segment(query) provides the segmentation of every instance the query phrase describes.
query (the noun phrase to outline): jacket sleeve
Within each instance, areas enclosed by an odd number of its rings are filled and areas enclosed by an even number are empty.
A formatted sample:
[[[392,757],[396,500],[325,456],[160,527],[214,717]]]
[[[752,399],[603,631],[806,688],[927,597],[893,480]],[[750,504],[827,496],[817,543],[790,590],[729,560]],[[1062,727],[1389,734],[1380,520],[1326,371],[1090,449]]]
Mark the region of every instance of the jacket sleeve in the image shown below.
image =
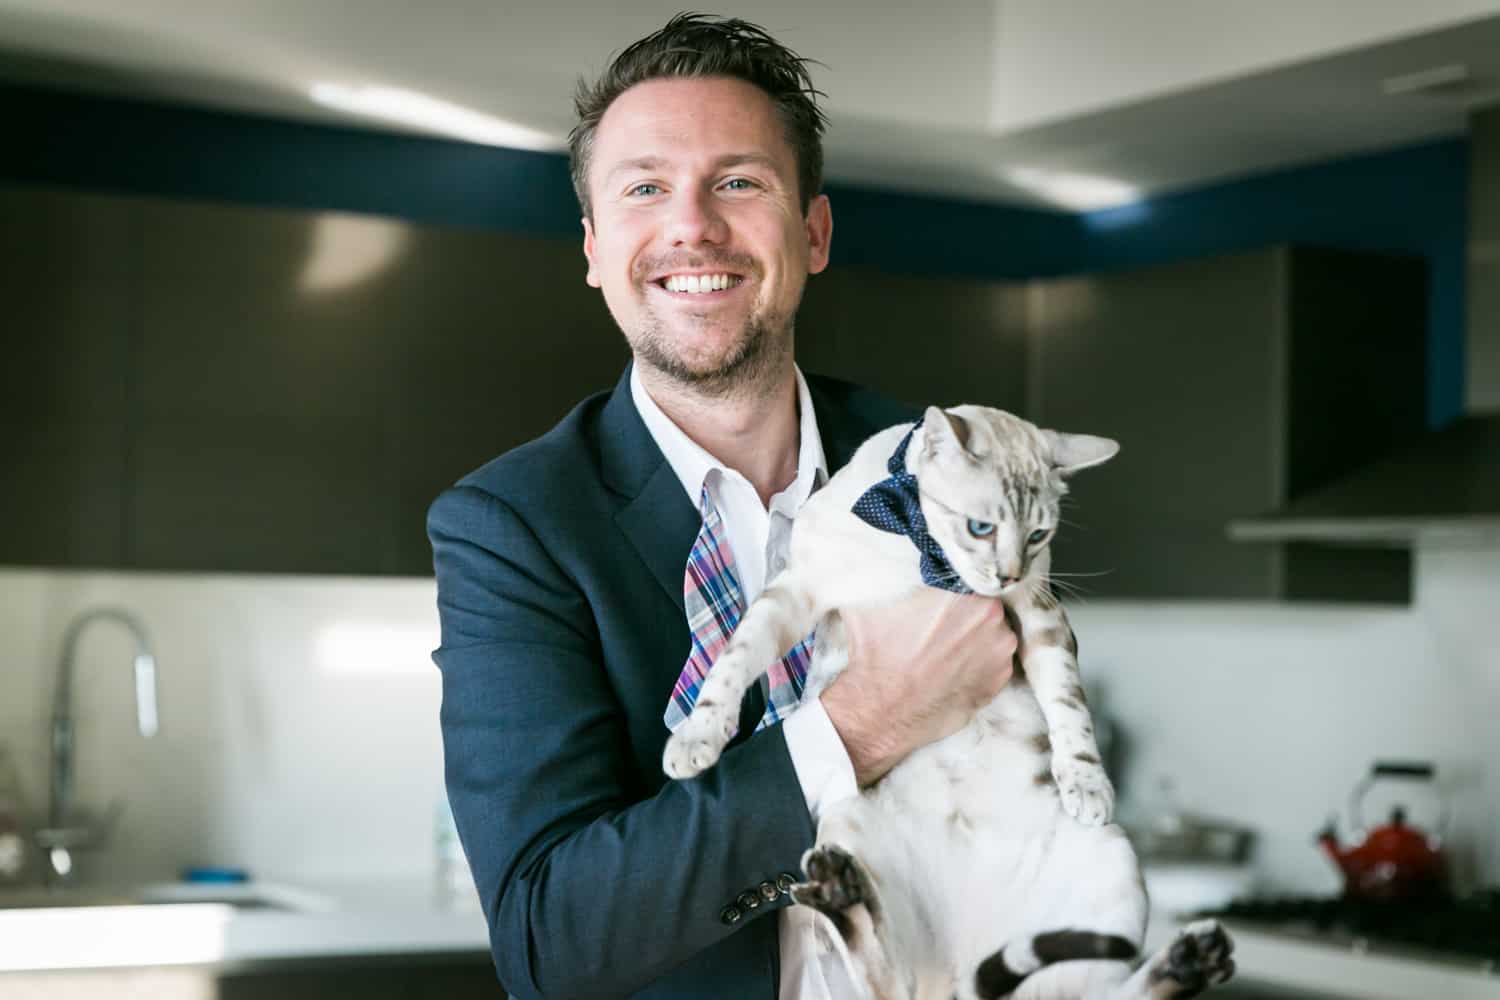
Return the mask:
[[[596,626],[584,595],[547,553],[519,514],[499,498],[472,486],[446,490],[429,510],[442,638],[434,657],[443,677],[441,717],[448,797],[489,923],[493,956],[503,987],[517,997],[600,997],[632,993],[735,930],[720,913],[740,893],[783,872],[795,872],[815,833],[778,725],[729,750],[718,765],[695,780],[668,783],[648,798],[631,754],[624,714],[605,673]],[[784,896],[753,911],[757,919],[784,906]]]

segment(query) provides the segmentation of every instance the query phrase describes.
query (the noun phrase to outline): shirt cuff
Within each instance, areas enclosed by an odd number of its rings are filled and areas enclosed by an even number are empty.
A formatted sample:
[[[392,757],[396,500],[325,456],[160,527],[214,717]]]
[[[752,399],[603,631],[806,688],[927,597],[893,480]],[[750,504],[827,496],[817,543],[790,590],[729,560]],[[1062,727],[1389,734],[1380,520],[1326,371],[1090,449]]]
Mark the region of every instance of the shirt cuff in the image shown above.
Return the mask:
[[[820,699],[814,698],[798,707],[782,724],[784,738],[811,817],[816,822],[823,811],[840,801],[858,794],[857,782],[851,760]]]

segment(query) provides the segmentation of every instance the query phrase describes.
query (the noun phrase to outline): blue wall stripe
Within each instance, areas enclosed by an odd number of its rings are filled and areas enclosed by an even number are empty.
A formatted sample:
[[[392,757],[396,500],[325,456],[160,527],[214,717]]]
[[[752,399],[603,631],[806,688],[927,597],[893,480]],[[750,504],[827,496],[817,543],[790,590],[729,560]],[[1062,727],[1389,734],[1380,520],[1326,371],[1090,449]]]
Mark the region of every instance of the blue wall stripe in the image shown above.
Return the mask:
[[[500,229],[538,236],[580,236],[577,208],[564,157],[442,140],[131,101],[107,100],[37,90],[0,89],[0,116],[10,136],[10,152],[0,160],[0,173],[12,180],[120,192],[231,201],[301,209],[327,209],[397,216],[422,223]]]

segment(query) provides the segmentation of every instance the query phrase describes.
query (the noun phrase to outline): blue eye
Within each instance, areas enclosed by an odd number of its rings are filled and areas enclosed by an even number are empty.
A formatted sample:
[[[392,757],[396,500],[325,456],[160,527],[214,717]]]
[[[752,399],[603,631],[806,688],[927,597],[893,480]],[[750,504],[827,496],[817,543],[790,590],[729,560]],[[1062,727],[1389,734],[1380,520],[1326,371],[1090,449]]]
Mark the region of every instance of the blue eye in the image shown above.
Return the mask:
[[[976,520],[971,518],[967,522],[968,531],[973,537],[980,538],[988,537],[994,533],[996,527],[993,523]]]
[[[1049,532],[1045,529],[1040,529],[1033,532],[1028,538],[1028,544],[1033,546],[1040,545],[1046,538]]]
[[[648,182],[636,185],[627,192],[628,195],[633,195],[644,194],[648,195],[656,193],[661,189],[656,185]]]

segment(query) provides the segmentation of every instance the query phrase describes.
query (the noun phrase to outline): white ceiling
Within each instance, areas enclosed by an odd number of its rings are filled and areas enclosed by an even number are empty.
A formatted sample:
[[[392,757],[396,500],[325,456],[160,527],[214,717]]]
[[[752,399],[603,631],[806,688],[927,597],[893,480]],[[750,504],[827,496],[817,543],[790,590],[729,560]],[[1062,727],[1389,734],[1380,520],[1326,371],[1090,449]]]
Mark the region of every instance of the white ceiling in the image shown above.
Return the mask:
[[[827,66],[815,68],[815,80],[829,95],[828,174],[836,180],[1028,204],[1054,204],[1016,179],[1016,168],[1104,176],[1148,194],[1250,172],[1460,133],[1471,109],[1500,101],[1500,0],[1069,0],[929,0],[924,5],[816,0],[748,0],[734,9]],[[320,107],[308,95],[316,82],[397,87],[461,105],[539,133],[539,147],[560,148],[571,123],[570,95],[576,78],[599,71],[614,50],[657,27],[680,7],[680,0],[638,0],[628,5],[568,0],[523,5],[471,0],[0,0],[0,77],[381,128],[400,128]],[[1466,66],[1468,82],[1439,91],[1392,97],[1382,92],[1382,79],[1454,63]]]

